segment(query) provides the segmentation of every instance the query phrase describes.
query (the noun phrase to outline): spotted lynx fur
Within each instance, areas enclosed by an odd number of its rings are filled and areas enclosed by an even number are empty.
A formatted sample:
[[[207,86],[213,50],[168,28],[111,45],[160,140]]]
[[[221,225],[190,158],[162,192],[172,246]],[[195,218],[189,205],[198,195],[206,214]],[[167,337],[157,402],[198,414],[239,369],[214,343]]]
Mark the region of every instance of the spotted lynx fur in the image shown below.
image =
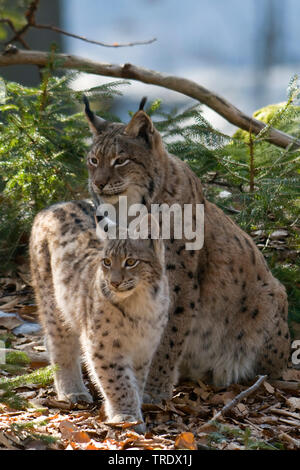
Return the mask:
[[[32,279],[40,316],[44,329],[51,362],[59,367],[55,375],[55,386],[59,399],[75,402],[82,400],[92,402],[91,397],[82,380],[80,357],[82,351],[91,378],[104,397],[106,414],[109,422],[132,421],[142,421],[141,406],[145,382],[153,354],[158,345],[168,315],[168,284],[164,266],[164,247],[161,240],[106,240],[97,238],[93,216],[94,211],[89,203],[83,201],[58,204],[40,212],[34,221],[30,243],[30,251]],[[145,428],[141,425],[136,429],[141,431]]]
[[[126,195],[130,204],[135,203],[146,204],[149,210],[151,204],[204,204],[204,247],[197,251],[186,251],[185,246],[186,239],[179,240],[172,238],[165,241],[166,253],[166,269],[169,281],[170,297],[169,320],[158,349],[154,357],[146,385],[145,400],[159,401],[171,396],[173,386],[179,377],[195,379],[210,377],[215,385],[226,386],[231,383],[253,378],[257,373],[265,373],[276,378],[286,366],[290,349],[290,341],[287,320],[287,297],[284,287],[273,277],[262,255],[250,237],[216,206],[204,198],[200,181],[185,163],[165,150],[161,137],[150,118],[143,110],[143,103],[127,125],[105,121],[94,114],[85,99],[87,119],[93,134],[93,143],[87,158],[90,191],[96,204],[111,203],[118,209],[118,197]]]

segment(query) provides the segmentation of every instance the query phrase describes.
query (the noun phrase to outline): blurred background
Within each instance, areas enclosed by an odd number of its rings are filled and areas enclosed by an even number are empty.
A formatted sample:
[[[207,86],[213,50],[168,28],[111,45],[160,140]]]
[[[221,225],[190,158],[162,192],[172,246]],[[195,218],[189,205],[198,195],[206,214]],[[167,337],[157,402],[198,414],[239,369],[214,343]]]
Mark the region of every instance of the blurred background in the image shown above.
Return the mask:
[[[101,0],[41,0],[38,17],[41,22],[59,26],[67,31],[92,39],[109,43],[121,43],[158,38],[153,44],[122,48],[107,48],[94,45],[46,31],[34,30],[26,37],[32,48],[48,50],[50,42],[54,40],[62,51],[72,53],[103,62],[118,63],[130,62],[136,65],[191,79],[224,97],[245,112],[251,114],[257,109],[265,105],[286,100],[286,91],[290,78],[300,70],[300,4],[299,0],[188,0],[184,2],[176,0],[116,0],[109,2]],[[141,97],[146,94],[151,99],[160,98],[170,106],[177,105],[179,109],[194,102],[177,93],[132,81],[132,85],[123,88],[124,96],[116,102],[114,112],[126,119],[128,109],[135,109]],[[35,75],[27,68],[19,67],[4,71],[6,77],[28,84],[39,78],[35,69]],[[93,75],[81,75],[74,83],[76,90],[113,80]],[[230,133],[234,128],[214,112],[204,108],[204,114],[218,129]]]

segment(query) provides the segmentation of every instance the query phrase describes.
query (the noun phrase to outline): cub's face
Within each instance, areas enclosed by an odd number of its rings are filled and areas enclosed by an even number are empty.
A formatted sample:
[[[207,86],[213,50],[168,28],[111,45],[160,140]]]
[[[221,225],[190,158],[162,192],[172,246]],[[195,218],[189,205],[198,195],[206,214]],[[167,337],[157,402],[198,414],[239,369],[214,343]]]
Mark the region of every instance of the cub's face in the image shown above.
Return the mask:
[[[87,158],[87,163],[89,174],[89,188],[96,201],[113,204],[117,204],[119,196],[128,196],[128,204],[139,203],[147,204],[158,190],[161,179],[161,169],[160,154],[163,150],[162,142],[159,133],[155,130],[151,119],[141,110],[136,113],[128,125],[107,122],[92,113],[86,102],[86,114],[94,137],[92,146]]]
[[[117,300],[121,300],[132,295],[134,291],[139,288],[145,289],[146,285],[151,286],[157,285],[163,273],[164,255],[162,240],[130,240],[107,240],[104,245],[103,257],[101,261],[102,276],[101,289],[103,294],[109,298],[113,297]]]

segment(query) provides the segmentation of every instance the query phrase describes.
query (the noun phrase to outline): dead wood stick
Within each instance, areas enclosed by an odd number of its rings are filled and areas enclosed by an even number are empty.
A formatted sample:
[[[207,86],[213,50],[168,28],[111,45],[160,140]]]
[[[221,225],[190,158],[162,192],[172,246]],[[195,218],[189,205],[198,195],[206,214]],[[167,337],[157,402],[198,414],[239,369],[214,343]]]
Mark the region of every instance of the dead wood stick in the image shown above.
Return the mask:
[[[298,413],[291,412],[283,409],[276,408],[272,407],[274,408],[269,408],[268,411],[272,413],[276,414],[293,418],[299,421],[300,419],[300,414]]]
[[[280,380],[270,379],[268,382],[273,386],[282,390],[300,391],[300,382],[298,381],[290,381]]]
[[[232,400],[223,407],[210,421],[211,424],[234,407],[243,399],[251,394],[258,389],[261,385],[266,379],[268,375],[262,375],[264,376],[259,376],[258,380],[251,386],[239,394]]]
[[[129,63],[121,65],[97,62],[78,56],[67,54],[57,53],[54,57],[58,60],[60,68],[72,69],[94,74],[105,76],[137,80],[144,83],[163,87],[183,94],[199,101],[215,111],[229,122],[240,128],[258,135],[266,126],[266,124],[256,119],[245,114],[232,104],[220,96],[191,80],[175,76],[165,74],[133,65]],[[5,51],[0,54],[0,66],[19,65],[34,65],[42,67],[49,64],[49,54],[41,51],[28,51],[15,49]],[[274,128],[270,127],[265,138],[274,145],[284,148],[292,144],[294,149],[300,147],[300,140]]]

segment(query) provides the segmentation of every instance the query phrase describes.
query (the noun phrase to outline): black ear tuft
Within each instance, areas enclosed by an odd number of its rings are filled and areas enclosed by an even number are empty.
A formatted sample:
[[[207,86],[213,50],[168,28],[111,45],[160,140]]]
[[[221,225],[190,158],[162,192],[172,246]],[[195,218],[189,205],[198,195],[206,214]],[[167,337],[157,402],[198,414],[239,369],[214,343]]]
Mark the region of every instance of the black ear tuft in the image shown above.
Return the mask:
[[[141,101],[139,106],[139,110],[143,110],[146,102],[147,101],[147,97],[143,97]]]
[[[95,114],[91,111],[88,99],[84,94],[83,97],[83,101],[85,105],[85,112],[87,116],[91,122],[94,122]]]

